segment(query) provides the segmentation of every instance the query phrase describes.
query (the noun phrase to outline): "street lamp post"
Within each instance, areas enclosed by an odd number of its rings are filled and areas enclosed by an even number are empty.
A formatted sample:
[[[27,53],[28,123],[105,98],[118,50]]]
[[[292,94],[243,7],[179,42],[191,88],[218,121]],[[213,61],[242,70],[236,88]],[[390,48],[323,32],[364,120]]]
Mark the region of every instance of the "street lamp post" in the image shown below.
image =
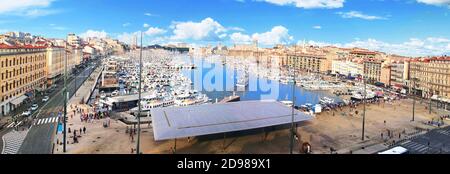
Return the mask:
[[[432,98],[433,94],[430,90],[430,94],[429,98],[430,96],[429,105],[429,114],[433,113],[432,112]]]
[[[415,121],[415,109],[416,97],[415,99],[416,95],[415,97],[416,93],[416,80],[418,79],[414,78],[412,79],[413,83],[413,89],[412,87],[413,93],[412,95],[413,99],[413,104],[412,111],[413,109],[412,116],[412,120],[410,121]]]
[[[365,137],[365,124],[366,108],[366,103],[367,89],[366,91],[367,86],[367,82],[366,78],[367,76],[366,71],[366,67],[364,62],[364,73],[363,78],[364,88],[363,105],[363,112],[362,129],[362,141],[364,141]]]
[[[291,123],[290,140],[290,154],[293,154],[294,135],[294,123],[295,105],[295,97],[296,79],[296,60],[294,60],[293,77],[292,101],[292,114]],[[295,58],[297,50],[297,45],[295,45],[295,51],[293,59],[294,58]]]
[[[67,50],[66,50],[67,48],[64,49],[65,54],[64,69],[64,88],[63,92],[64,102],[64,107],[63,124],[64,129],[63,132],[63,142],[64,140],[63,147],[63,152],[66,152],[66,142],[67,144],[66,135],[66,125],[67,119],[66,121],[67,115],[67,96],[68,98],[67,89]]]
[[[74,90],[74,95],[77,96],[77,76],[78,76],[76,72],[75,74],[75,83],[74,81],[75,85]]]
[[[141,104],[141,99],[142,75],[142,67],[143,69],[142,62],[142,58],[143,46],[142,42],[143,34],[141,30],[141,41],[140,46],[141,44],[140,50],[139,71],[139,92],[138,109],[137,119],[138,125],[138,131],[136,149],[136,153],[139,154],[140,152],[140,133],[141,131],[140,126],[140,122]]]

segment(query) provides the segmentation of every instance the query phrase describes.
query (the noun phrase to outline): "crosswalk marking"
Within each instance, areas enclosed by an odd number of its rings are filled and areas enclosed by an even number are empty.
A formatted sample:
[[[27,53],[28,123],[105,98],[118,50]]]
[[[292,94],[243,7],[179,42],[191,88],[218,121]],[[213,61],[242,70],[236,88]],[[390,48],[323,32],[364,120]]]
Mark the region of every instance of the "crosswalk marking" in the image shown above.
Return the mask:
[[[42,118],[36,121],[34,125],[42,125],[47,124],[54,123],[58,121],[58,117],[49,117],[47,118]]]
[[[7,127],[7,128],[11,128],[16,127],[22,124],[23,121],[18,122],[17,124],[14,122],[10,123]]]
[[[10,123],[7,127],[8,128],[10,128],[14,126],[14,122]]]

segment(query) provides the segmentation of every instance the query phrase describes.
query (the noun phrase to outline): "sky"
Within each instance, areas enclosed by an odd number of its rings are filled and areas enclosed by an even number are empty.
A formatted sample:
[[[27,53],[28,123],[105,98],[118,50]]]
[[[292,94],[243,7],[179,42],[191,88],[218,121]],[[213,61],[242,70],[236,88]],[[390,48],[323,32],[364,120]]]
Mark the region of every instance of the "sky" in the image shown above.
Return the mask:
[[[360,47],[399,55],[414,56],[450,55],[450,0],[128,0],[124,1],[118,0],[0,0],[0,33],[11,31],[21,31],[52,38],[64,38],[69,33],[74,33],[84,37],[111,37],[129,43],[140,31],[144,32],[144,44],[151,44],[188,43],[199,46],[208,44],[215,45],[219,43],[226,45],[249,43],[257,39],[260,47],[270,47],[276,44],[288,44],[305,43],[322,46],[327,45],[333,45],[341,47]]]

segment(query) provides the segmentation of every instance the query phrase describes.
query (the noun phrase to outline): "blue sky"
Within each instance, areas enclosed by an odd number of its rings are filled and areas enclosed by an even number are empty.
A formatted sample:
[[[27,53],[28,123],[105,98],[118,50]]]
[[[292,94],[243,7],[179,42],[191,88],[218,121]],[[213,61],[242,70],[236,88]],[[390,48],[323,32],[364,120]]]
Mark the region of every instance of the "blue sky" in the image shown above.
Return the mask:
[[[249,43],[256,38],[262,46],[268,47],[277,43],[292,44],[304,40],[312,44],[321,45],[333,45],[345,47],[357,46],[404,55],[438,55],[450,53],[450,0],[129,0],[125,1],[111,0],[23,0],[0,0],[0,32],[11,31],[23,31],[48,37],[64,38],[66,34],[70,32],[86,36],[109,36],[126,42],[130,42],[130,37],[138,31],[146,31],[145,40],[146,44],[186,42],[201,45],[222,43],[228,45],[236,43]]]

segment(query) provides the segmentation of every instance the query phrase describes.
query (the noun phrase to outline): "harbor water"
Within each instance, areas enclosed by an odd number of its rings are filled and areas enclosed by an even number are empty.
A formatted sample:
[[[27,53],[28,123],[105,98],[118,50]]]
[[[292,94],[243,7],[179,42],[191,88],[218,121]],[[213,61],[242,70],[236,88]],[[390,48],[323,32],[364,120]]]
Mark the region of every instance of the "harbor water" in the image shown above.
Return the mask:
[[[205,61],[196,61],[188,60],[197,67],[196,69],[182,70],[183,75],[191,79],[194,89],[202,92],[215,102],[216,98],[219,101],[225,97],[233,95],[233,93],[240,96],[242,101],[255,100],[265,100],[292,101],[293,85],[291,84],[283,84],[275,81],[260,77],[250,72],[248,85],[244,90],[236,88],[235,85],[237,83],[239,72],[234,68],[232,68],[219,62],[212,63]],[[335,101],[342,101],[338,97],[324,91],[309,91],[297,86],[295,89],[295,105],[298,106],[309,103],[312,104],[318,104],[321,97],[327,97],[335,99]],[[211,78],[211,74],[215,74],[215,76]]]

